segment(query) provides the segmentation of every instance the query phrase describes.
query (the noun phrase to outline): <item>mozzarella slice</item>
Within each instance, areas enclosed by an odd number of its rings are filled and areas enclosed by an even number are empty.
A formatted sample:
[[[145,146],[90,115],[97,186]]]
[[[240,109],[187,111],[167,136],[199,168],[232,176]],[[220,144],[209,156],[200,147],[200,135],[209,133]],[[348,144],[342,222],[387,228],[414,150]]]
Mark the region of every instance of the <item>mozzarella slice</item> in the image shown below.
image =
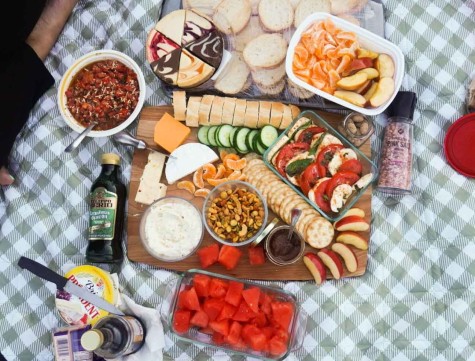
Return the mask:
[[[325,147],[331,144],[340,144],[341,146],[342,142],[339,139],[334,136],[330,134],[325,134],[325,136],[320,144],[317,149],[317,151],[315,155],[315,157],[317,157],[320,151]]]
[[[359,179],[354,185],[355,190],[358,190],[363,188],[369,184],[372,181],[373,175],[372,173],[368,173]]]
[[[343,206],[352,193],[353,191],[353,187],[347,184],[341,184],[334,189],[330,203],[331,208],[333,212],[338,212]]]
[[[352,149],[348,148],[344,148],[339,150],[334,154],[334,155],[332,159],[329,163],[328,168],[331,174],[334,175],[338,170],[341,165],[346,161],[352,159],[357,159],[357,155],[356,154]]]

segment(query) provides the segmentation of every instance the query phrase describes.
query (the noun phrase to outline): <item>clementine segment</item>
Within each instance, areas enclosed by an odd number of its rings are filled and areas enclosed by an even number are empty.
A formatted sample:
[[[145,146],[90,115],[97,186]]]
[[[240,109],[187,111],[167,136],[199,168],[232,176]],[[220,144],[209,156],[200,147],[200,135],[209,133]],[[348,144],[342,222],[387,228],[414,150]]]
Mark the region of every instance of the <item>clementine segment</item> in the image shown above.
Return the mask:
[[[235,160],[227,158],[225,162],[226,167],[232,170],[241,170],[246,166],[247,162],[248,161],[244,158],[237,160]]]
[[[225,168],[224,164],[220,163],[217,168],[217,172],[214,178],[216,179],[220,179],[224,177],[226,172],[226,166]]]
[[[193,182],[197,188],[204,188],[203,172],[203,168],[201,166],[193,175]]]
[[[192,194],[194,194],[196,189],[194,183],[190,181],[181,181],[177,183],[177,188],[180,189],[186,190]]]
[[[210,185],[215,186],[216,186],[223,183],[228,181],[230,179],[226,178],[218,179],[214,179],[210,178],[212,179],[207,179],[207,181]]]
[[[210,179],[215,177],[217,172],[216,168],[213,164],[209,163],[203,166],[203,179],[206,180]]]
[[[210,190],[206,188],[201,188],[203,189],[199,189],[195,191],[194,195],[198,197],[200,197],[207,198],[205,197],[209,194]]]

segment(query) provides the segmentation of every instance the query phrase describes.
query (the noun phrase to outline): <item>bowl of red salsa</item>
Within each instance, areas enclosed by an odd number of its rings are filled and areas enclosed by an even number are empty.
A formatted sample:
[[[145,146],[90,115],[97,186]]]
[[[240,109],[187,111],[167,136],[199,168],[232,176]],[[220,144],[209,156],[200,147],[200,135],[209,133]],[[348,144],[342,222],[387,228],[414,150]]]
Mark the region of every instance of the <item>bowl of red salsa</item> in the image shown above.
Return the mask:
[[[58,91],[58,103],[61,114],[68,125],[76,132],[81,132],[93,122],[98,123],[89,134],[90,137],[101,137],[113,135],[126,128],[138,117],[145,99],[146,87],[143,74],[136,62],[128,56],[120,52],[112,50],[98,50],[86,54],[76,60],[63,76]]]

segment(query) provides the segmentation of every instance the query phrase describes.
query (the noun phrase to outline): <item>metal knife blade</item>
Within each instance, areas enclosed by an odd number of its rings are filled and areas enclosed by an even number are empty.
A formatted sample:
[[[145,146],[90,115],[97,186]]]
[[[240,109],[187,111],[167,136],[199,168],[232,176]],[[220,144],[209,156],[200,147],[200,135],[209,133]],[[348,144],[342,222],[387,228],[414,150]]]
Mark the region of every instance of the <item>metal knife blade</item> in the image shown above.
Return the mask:
[[[125,314],[112,304],[82,287],[77,285],[43,265],[31,259],[21,256],[17,264],[22,268],[26,269],[39,277],[51,282],[55,283],[59,290],[64,290],[81,298],[84,300],[89,302],[95,306],[111,313],[119,315],[123,315]]]

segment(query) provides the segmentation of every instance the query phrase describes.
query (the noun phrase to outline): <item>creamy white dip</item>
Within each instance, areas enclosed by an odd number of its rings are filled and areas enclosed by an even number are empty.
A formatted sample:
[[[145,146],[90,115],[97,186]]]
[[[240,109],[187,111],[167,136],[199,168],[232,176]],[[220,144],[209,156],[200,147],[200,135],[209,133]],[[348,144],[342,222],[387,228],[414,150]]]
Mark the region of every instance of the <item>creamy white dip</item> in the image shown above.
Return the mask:
[[[157,257],[169,260],[181,259],[190,254],[202,238],[203,226],[200,214],[195,207],[190,204],[170,199],[165,201],[159,202],[151,207],[145,221],[144,229],[145,235],[145,241],[148,246],[150,252]]]

